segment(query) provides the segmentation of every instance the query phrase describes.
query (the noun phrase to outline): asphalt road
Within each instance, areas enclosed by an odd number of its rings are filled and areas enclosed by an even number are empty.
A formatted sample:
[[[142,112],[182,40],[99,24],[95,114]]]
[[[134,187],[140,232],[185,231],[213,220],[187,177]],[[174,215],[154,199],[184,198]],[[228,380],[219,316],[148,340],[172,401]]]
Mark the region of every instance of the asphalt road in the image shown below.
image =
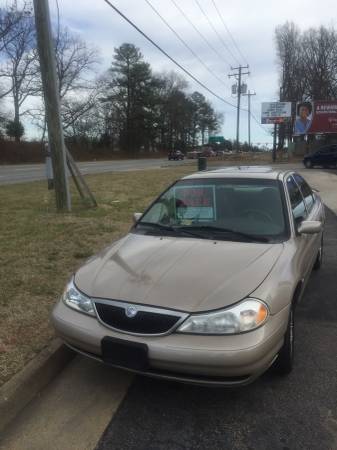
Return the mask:
[[[304,297],[296,312],[296,365],[289,377],[279,377],[271,370],[249,387],[233,389],[211,389],[136,377],[117,413],[113,418],[95,450],[121,449],[154,450],[166,449],[175,450],[199,449],[244,450],[337,450],[337,312],[336,279],[337,253],[337,218],[329,211],[325,237],[324,265],[319,272],[313,272]]]
[[[197,160],[186,159],[183,161],[169,161],[163,158],[154,158],[152,159],[136,159],[124,160],[106,161],[84,162],[77,163],[83,175],[108,172],[121,172],[137,170],[152,169],[163,167],[167,167],[185,164],[193,164],[197,167]],[[21,183],[42,180],[46,180],[45,164],[22,164],[20,165],[0,165],[0,185]],[[275,167],[303,168],[302,163],[294,163],[286,164],[274,164]],[[232,165],[236,162],[224,161],[224,165]]]
[[[154,168],[158,168],[165,164],[174,165],[183,163],[180,161],[168,161],[165,159],[155,159],[135,159],[125,160],[107,161],[83,162],[77,163],[83,175],[87,174],[109,172],[116,172]],[[44,180],[46,177],[44,164],[23,164],[21,165],[0,165],[0,184],[10,184],[34,181],[40,180]]]

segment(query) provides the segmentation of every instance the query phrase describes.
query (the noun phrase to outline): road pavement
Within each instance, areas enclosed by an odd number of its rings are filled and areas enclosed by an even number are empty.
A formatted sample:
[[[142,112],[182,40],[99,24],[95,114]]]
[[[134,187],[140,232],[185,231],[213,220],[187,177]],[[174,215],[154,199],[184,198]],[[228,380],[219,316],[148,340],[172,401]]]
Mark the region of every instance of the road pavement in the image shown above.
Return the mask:
[[[154,168],[159,168],[163,165],[172,165],[181,164],[181,161],[167,161],[166,159],[155,158],[151,159],[136,159],[124,160],[106,161],[84,162],[77,163],[83,175],[88,174],[110,172],[118,172],[149,169]],[[45,164],[23,164],[21,165],[0,165],[0,184],[10,184],[19,183],[42,180],[46,179],[45,168]],[[182,163],[185,163],[189,160],[187,160]]]
[[[325,241],[324,260],[321,270],[312,274],[303,299],[296,312],[296,364],[293,372],[283,379],[270,370],[252,385],[238,389],[210,389],[132,376],[78,356],[31,404],[26,407],[7,431],[0,439],[0,450],[71,450],[108,450],[212,449],[279,450],[337,450],[337,317],[336,284],[337,248],[337,218],[332,211],[337,214],[337,178],[334,172],[303,169],[302,173],[313,187],[317,188],[328,207]]]
[[[83,162],[77,163],[83,175],[110,172],[121,172],[137,170],[156,169],[163,167],[172,167],[185,164],[191,164],[197,167],[197,160],[186,159],[183,161],[169,161],[163,158],[154,158],[152,159],[135,159],[125,160],[105,161]],[[23,164],[19,165],[0,165],[0,185],[21,183],[42,180],[46,180],[46,175],[45,164]],[[274,167],[303,167],[301,163],[277,164]],[[235,165],[234,161],[223,161],[224,165]]]

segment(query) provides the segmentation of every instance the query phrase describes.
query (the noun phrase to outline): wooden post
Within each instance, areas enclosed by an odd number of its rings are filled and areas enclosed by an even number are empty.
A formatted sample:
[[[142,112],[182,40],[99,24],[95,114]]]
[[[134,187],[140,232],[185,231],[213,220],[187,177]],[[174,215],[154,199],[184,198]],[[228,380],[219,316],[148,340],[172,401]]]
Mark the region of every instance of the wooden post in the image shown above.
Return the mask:
[[[48,0],[34,0],[34,6],[38,53],[39,54],[40,66],[44,95],[45,107],[48,130],[49,147],[52,159],[56,200],[56,207],[58,211],[71,211],[71,200],[67,175],[66,155],[60,110],[60,101],[59,96],[55,57],[55,52],[52,38],[49,7]]]
[[[276,160],[276,146],[277,130],[277,125],[278,124],[274,123],[274,127],[273,140],[273,144],[272,157],[272,161],[275,162]]]

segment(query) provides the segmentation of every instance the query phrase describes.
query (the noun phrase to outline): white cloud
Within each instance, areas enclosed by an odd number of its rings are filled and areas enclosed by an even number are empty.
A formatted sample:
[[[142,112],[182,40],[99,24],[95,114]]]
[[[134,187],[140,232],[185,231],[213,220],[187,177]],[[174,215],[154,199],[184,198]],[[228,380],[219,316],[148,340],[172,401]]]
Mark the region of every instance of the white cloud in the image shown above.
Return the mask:
[[[335,0],[284,0],[280,1],[270,0],[215,0],[216,3],[241,50],[248,60],[252,76],[246,80],[250,89],[255,89],[257,94],[252,100],[254,114],[259,118],[261,101],[277,100],[277,70],[274,43],[274,28],[286,21],[293,21],[303,28],[322,25],[337,25],[337,18],[332,19],[331,12],[335,10]],[[176,9],[170,0],[151,0],[151,2],[213,71],[229,85],[227,89],[210,75],[166,27],[149,7],[144,0],[111,0],[119,9],[168,52],[203,82],[220,95],[235,102],[230,96],[229,87],[233,80],[228,80],[229,66],[235,62],[222,45],[193,0],[175,0],[197,27],[206,37],[223,57],[222,61],[212,52]],[[102,61],[102,70],[110,65],[114,48],[125,42],[131,42],[140,47],[145,59],[150,62],[155,71],[178,69],[118,15],[102,0],[59,0],[61,21],[88,41],[101,49]],[[199,90],[207,96],[217,110],[225,114],[225,121],[223,131],[226,137],[234,138],[236,111],[212,97],[195,83],[190,80],[190,88]],[[211,21],[234,52],[236,52],[215,10],[211,0],[199,0]],[[253,140],[259,142],[271,141],[270,137],[263,132],[253,121],[252,126]],[[247,139],[247,114],[242,112],[241,125],[241,139]],[[57,18],[55,0],[50,0],[53,21]],[[244,97],[243,106],[248,101]]]

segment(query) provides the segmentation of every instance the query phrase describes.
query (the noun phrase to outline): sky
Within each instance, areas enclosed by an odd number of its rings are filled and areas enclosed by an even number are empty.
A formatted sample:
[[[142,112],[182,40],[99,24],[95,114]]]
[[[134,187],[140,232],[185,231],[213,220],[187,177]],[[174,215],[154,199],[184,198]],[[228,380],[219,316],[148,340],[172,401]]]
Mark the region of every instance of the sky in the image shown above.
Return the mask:
[[[261,101],[277,101],[278,83],[278,73],[274,37],[275,27],[288,21],[293,21],[302,29],[323,25],[328,26],[337,26],[336,0],[279,0],[149,0],[166,20],[179,34],[215,75],[214,76],[192,55],[166,26],[150,7],[145,0],[111,0],[111,2],[167,52],[210,89],[231,103],[236,104],[236,98],[231,96],[231,89],[234,79],[227,78],[233,66],[249,64],[250,75],[242,78],[249,90],[257,92],[252,98],[252,112],[260,121]],[[139,48],[155,72],[176,70],[178,74],[182,72],[102,0],[58,0],[61,23],[80,35],[88,42],[100,50],[102,71],[108,68],[112,60],[114,49],[124,42],[134,43]],[[236,138],[236,109],[220,101],[184,75],[189,82],[189,91],[198,90],[204,94],[216,110],[224,115],[224,120],[221,133],[227,138]],[[252,143],[270,143],[272,139],[270,133],[272,125],[259,125],[252,119]],[[248,134],[248,123],[247,112],[242,111],[240,123],[240,141],[246,141]],[[177,3],[215,50],[211,50],[200,36],[186,20],[176,7],[173,2]],[[214,2],[220,12],[240,51],[234,45],[214,6]],[[56,21],[56,0],[49,0],[52,20]],[[242,97],[242,108],[247,108],[247,97]],[[208,22],[207,17],[220,35],[221,41]],[[206,14],[206,18],[198,6],[198,3]]]

